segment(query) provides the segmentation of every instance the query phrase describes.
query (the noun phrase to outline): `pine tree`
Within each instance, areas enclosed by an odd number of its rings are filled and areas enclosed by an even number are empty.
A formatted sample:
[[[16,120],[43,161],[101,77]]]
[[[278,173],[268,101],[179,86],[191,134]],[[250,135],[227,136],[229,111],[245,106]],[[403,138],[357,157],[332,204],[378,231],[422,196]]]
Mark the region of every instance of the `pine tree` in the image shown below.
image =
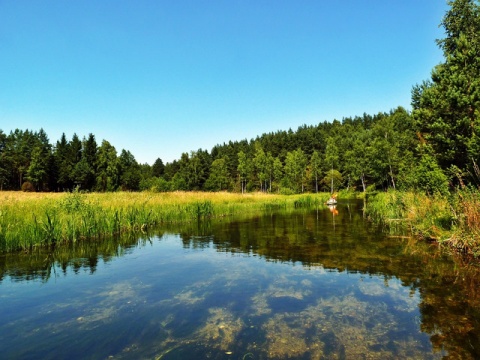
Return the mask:
[[[446,38],[436,41],[444,53],[445,61],[432,70],[432,79],[414,87],[412,93],[413,114],[419,134],[431,147],[440,165],[444,170],[455,167],[467,172],[472,166],[474,161],[478,162],[480,151],[480,78],[480,44],[480,8],[477,1],[471,0],[457,0],[449,2],[450,7],[441,23],[445,30]]]

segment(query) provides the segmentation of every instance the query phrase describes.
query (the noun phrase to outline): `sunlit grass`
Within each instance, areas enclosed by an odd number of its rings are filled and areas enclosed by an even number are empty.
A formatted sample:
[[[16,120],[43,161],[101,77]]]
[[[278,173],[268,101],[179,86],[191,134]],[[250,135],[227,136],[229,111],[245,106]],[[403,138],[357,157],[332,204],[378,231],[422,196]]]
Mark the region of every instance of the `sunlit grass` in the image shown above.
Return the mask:
[[[328,198],[328,194],[316,194],[287,196],[261,193],[238,194],[223,192],[212,193],[202,192],[182,192],[160,193],[143,192],[139,193],[126,192],[104,193],[44,193],[0,192],[0,251],[9,251],[21,249],[29,249],[34,246],[49,246],[55,244],[68,242],[73,243],[85,239],[95,239],[131,231],[145,231],[149,228],[168,223],[187,222],[208,218],[215,218],[299,207],[320,206]]]

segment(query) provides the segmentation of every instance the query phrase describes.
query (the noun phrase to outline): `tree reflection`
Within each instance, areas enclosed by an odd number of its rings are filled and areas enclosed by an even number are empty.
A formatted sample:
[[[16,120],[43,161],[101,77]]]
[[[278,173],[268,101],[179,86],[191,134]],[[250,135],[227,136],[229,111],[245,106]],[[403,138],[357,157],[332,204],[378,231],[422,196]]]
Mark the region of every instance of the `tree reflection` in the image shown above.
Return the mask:
[[[247,219],[195,221],[186,225],[170,224],[154,235],[160,240],[164,234],[178,234],[185,248],[198,249],[213,248],[220,252],[239,253],[260,256],[269,261],[292,263],[300,263],[307,269],[321,267],[329,271],[350,272],[383,276],[386,282],[394,277],[400,279],[403,285],[419,292],[420,296],[421,330],[429,334],[435,350],[448,352],[447,358],[480,359],[480,270],[478,263],[447,253],[432,244],[414,241],[404,236],[387,236],[377,227],[366,221],[358,203],[347,204],[288,213],[270,212]],[[4,254],[0,256],[0,284],[8,278],[14,281],[48,280],[56,276],[74,274],[84,272],[95,273],[100,261],[107,262],[151,241],[153,234],[139,234],[140,238],[131,236],[80,242],[47,249],[37,249],[29,253]]]

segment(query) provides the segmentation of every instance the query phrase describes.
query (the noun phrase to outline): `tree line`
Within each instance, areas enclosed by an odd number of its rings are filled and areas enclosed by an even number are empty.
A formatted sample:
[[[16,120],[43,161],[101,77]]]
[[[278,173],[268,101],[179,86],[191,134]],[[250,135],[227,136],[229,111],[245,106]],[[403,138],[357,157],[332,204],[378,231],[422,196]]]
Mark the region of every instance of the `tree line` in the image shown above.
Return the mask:
[[[0,189],[39,191],[70,191],[77,187],[84,190],[93,191],[112,191],[120,189],[131,190],[138,190],[143,167],[137,163],[133,155],[128,150],[122,150],[119,155],[114,146],[104,139],[99,147],[94,135],[90,134],[81,140],[75,133],[69,141],[64,135],[55,144],[51,144],[44,130],[35,131],[16,129],[7,135],[0,129]]]
[[[223,190],[243,192],[258,191],[288,193],[313,192],[343,188],[364,191],[368,189],[409,189],[446,194],[454,186],[477,185],[480,180],[479,158],[480,147],[480,7],[476,0],[457,0],[448,2],[450,6],[441,23],[447,37],[436,41],[444,53],[444,61],[433,69],[431,79],[412,87],[412,112],[401,107],[385,112],[301,126],[295,131],[288,129],[264,134],[250,140],[232,141],[214,146],[210,151],[202,149],[181,154],[180,159],[164,164],[160,157],[152,165],[138,163],[129,151],[123,150],[118,154],[114,146],[104,139],[99,146],[93,133],[81,140],[75,133],[70,141],[64,136],[52,145],[42,128],[37,132],[16,130],[6,134],[0,130],[0,189],[27,189],[41,191],[69,191],[76,187],[86,191],[149,190],[159,191],[190,190],[218,191]]]
[[[232,141],[216,146],[209,152],[201,149],[182,154],[181,158],[165,165],[162,174],[145,182],[146,187],[155,188],[161,191],[170,190],[207,190],[211,191],[226,190],[243,192],[248,191],[261,191],[293,193],[330,190],[333,179],[334,189],[345,188],[366,190],[367,186],[384,188],[401,186],[408,187],[416,185],[410,171],[415,165],[416,146],[411,115],[404,109],[400,107],[388,113],[382,113],[372,116],[365,114],[361,117],[347,118],[341,121],[325,122],[310,126],[304,125],[294,131],[290,130],[264,134],[252,140]]]

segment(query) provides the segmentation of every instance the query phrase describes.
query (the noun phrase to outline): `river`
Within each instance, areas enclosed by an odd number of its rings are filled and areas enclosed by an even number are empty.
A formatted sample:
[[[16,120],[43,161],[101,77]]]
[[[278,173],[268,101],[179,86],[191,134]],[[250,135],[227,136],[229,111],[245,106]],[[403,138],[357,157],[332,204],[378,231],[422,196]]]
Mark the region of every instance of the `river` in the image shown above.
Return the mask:
[[[477,264],[444,252],[434,244],[418,243],[401,234],[389,234],[365,219],[360,202],[345,202],[333,208],[303,209],[293,212],[268,212],[251,218],[206,220],[182,225],[171,225],[151,233],[93,242],[84,242],[25,253],[0,255],[0,355],[7,359],[276,359],[403,359],[480,358],[480,269]]]

